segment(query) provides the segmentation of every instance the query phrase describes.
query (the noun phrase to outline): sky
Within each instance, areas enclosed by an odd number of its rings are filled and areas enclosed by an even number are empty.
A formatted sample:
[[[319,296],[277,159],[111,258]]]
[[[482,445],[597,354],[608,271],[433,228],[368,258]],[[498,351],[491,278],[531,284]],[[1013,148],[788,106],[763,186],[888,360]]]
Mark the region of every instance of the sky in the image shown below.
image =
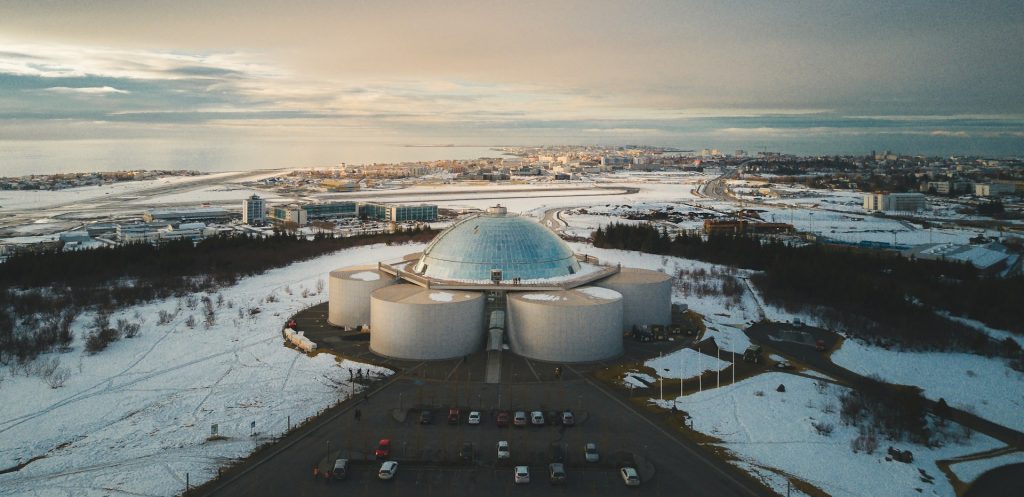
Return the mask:
[[[173,163],[174,150],[205,150],[198,155],[233,162],[231,150],[249,150],[246,160],[267,168],[301,150],[296,161],[344,161],[344,144],[630,144],[783,150],[798,153],[861,153],[878,148],[910,153],[1024,155],[1024,11],[1019,0],[950,1],[946,0],[865,1],[861,0],[663,1],[419,1],[119,0],[97,1],[6,0],[0,4],[0,169],[53,168],[52,162],[66,162],[80,146],[91,167],[118,153],[137,150],[126,162]],[[260,162],[260,147],[280,147]]]

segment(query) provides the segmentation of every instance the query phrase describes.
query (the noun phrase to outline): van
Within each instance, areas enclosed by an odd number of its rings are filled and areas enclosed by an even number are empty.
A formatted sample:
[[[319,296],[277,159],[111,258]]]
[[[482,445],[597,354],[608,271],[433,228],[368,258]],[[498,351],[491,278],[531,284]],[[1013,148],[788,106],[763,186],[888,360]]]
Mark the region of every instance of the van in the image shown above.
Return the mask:
[[[347,476],[347,472],[349,461],[346,459],[337,459],[334,464],[332,473],[335,480],[344,480]]]

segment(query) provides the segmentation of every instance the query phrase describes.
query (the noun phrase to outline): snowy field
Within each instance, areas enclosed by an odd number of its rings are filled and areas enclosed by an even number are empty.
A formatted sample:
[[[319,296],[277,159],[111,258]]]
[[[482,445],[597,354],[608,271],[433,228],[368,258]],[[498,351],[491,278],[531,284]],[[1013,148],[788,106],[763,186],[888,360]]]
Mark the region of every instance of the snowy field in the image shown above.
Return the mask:
[[[855,427],[842,425],[839,418],[838,395],[846,389],[832,384],[819,389],[815,380],[788,374],[772,372],[753,377],[731,385],[677,398],[678,405],[692,416],[695,430],[722,440],[721,445],[739,458],[738,466],[757,469],[755,474],[780,472],[792,475],[834,496],[841,497],[904,497],[912,495],[955,497],[954,489],[934,462],[1000,447],[997,441],[976,433],[965,443],[949,442],[937,448],[880,440],[878,449],[872,454],[851,452],[850,441],[859,434]],[[908,464],[884,460],[888,445],[913,452],[915,462]],[[776,490],[785,496],[785,481],[776,474],[764,480]],[[831,425],[833,430],[829,435],[820,434],[814,423]],[[922,482],[920,470],[935,478],[931,483]],[[781,383],[787,390],[781,393],[775,390]],[[661,404],[671,405],[671,399]]]
[[[423,245],[388,246],[377,245],[346,250],[245,279],[219,292],[225,303],[216,309],[216,323],[208,329],[203,325],[202,306],[192,311],[174,298],[129,308],[111,317],[143,321],[141,335],[113,343],[108,349],[93,356],[84,353],[82,342],[90,316],[82,316],[75,324],[75,351],[57,356],[73,373],[63,388],[51,389],[39,377],[13,376],[6,370],[0,388],[0,466],[5,468],[42,456],[16,472],[0,475],[0,495],[173,495],[183,490],[186,471],[195,485],[216,475],[216,468],[248,454],[257,446],[285,432],[289,415],[292,427],[345,397],[352,391],[347,368],[375,369],[364,364],[342,361],[327,353],[310,357],[283,346],[282,323],[296,311],[325,300],[327,272],[336,267],[366,263],[421,250]],[[158,325],[156,315],[162,310],[177,314],[169,324]],[[214,423],[225,440],[208,441]],[[193,314],[199,323],[191,330],[184,322]],[[249,434],[252,421],[260,435],[254,439]],[[249,318],[248,308],[261,308],[261,313]],[[376,375],[391,374],[386,370],[375,370]],[[316,291],[322,279],[324,290]]]
[[[1024,463],[1024,452],[1014,452],[994,457],[967,461],[953,464],[950,467],[959,480],[965,483],[971,483],[986,472],[992,469],[1007,465]]]
[[[921,387],[926,397],[933,400],[944,398],[952,406],[971,411],[984,418],[1019,431],[1024,430],[1024,373],[1013,370],[1001,359],[961,353],[927,352],[903,352],[870,346],[853,339],[847,339],[839,350],[832,355],[832,359],[836,364],[862,375],[876,375],[888,382]]]
[[[87,205],[94,205],[98,201],[102,202],[123,197],[130,197],[143,190],[174,186],[182,186],[190,183],[234,175],[238,173],[227,172],[196,176],[171,176],[152,180],[117,182],[99,186],[88,186],[56,190],[0,190],[0,211],[18,209],[35,209],[73,203],[78,206]]]
[[[667,355],[645,361],[645,366],[654,369],[658,375],[666,379],[693,378],[705,372],[723,370],[731,366],[731,356],[724,357],[724,361],[689,348],[684,348]]]

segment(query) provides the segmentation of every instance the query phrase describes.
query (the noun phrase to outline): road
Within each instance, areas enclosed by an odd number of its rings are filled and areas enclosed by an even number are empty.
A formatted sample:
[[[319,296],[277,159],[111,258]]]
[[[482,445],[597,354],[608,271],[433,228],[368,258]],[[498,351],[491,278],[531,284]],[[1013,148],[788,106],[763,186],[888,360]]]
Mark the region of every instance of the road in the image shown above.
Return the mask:
[[[827,350],[832,350],[838,342],[839,336],[829,331],[807,326],[802,327],[797,331],[808,334],[811,338],[804,342],[785,340],[774,340],[768,337],[792,328],[786,324],[761,322],[749,327],[746,332],[752,341],[765,347],[777,350],[791,359],[808,365],[816,370],[854,387],[864,383],[868,380],[860,375],[833,363],[829,354],[816,351],[814,347],[814,341],[820,339],[824,341]],[[992,422],[968,412],[950,406],[948,419],[968,427],[1018,449],[1024,448],[1024,433]],[[936,402],[928,401],[930,411],[935,412]]]

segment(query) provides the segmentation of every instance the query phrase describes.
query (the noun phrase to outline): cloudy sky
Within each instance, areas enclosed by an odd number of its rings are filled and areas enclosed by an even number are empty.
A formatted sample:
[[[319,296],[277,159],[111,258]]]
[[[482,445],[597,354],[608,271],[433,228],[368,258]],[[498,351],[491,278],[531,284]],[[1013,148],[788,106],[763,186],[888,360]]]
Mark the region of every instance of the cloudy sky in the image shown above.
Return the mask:
[[[53,142],[117,144],[163,140],[182,144],[227,141],[231,143],[365,141],[384,143],[643,143],[682,146],[760,147],[846,152],[851,148],[907,148],[904,152],[1024,154],[1024,12],[1019,0],[915,0],[893,1],[812,0],[712,1],[435,1],[258,0],[98,1],[6,0],[0,4],[0,165],[47,160]]]

